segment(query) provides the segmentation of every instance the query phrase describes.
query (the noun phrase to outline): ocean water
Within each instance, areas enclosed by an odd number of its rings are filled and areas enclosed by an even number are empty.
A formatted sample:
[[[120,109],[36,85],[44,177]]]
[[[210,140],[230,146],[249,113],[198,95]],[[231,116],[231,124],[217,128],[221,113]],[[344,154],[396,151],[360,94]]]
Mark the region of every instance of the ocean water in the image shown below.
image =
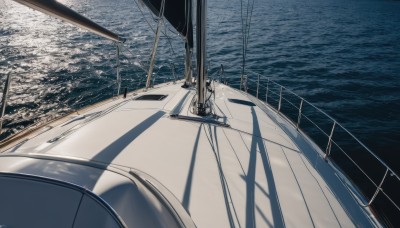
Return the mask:
[[[250,72],[262,74],[261,83],[266,86],[267,76],[292,90],[317,106],[336,119],[398,173],[400,172],[400,1],[385,0],[255,0],[249,36],[246,66],[249,82],[258,77]],[[116,94],[115,78],[116,48],[114,43],[29,9],[10,0],[0,0],[0,89],[3,85],[7,74],[11,71],[12,77],[9,103],[6,110],[5,131],[0,137],[2,139],[47,118],[61,115],[112,96]],[[134,0],[117,0],[113,1],[99,0],[61,0],[59,1],[126,38],[127,42],[122,46],[121,61],[122,86],[130,91],[143,87],[154,37],[155,19],[141,4]],[[240,0],[208,0],[208,32],[207,43],[209,76],[216,76],[220,65],[224,65],[226,79],[233,87],[238,85],[242,60],[242,33]],[[176,77],[182,78],[184,57],[183,40],[167,23],[163,30],[158,50],[155,71],[155,83],[173,80],[171,64],[175,66]],[[396,215],[383,209],[387,202],[378,195],[376,210],[393,225],[399,224]],[[382,170],[366,166],[376,175],[377,181],[383,176]],[[400,202],[399,193],[393,192],[394,201]],[[373,189],[367,189],[364,194],[373,195]],[[328,132],[332,125],[323,122]],[[393,184],[390,179],[388,183],[399,189],[399,184]],[[320,137],[321,144],[327,140]],[[265,98],[265,89],[260,97]],[[250,88],[254,91],[254,83]],[[243,1],[244,7],[248,1]]]

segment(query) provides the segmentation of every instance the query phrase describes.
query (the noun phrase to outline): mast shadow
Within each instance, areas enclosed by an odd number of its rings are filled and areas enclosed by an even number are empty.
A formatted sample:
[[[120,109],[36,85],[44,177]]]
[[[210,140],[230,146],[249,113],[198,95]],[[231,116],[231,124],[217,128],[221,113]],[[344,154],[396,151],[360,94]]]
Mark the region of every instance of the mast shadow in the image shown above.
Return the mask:
[[[155,123],[166,113],[162,111],[158,111],[140,123],[109,145],[94,156],[91,160],[101,162],[107,163],[111,163],[118,155],[121,152],[131,143],[139,136]]]
[[[59,180],[69,180],[74,183],[78,183],[82,177],[87,177],[85,185],[86,188],[93,188],[97,182],[100,176],[104,173],[105,169],[99,168],[100,172],[96,172],[81,165],[77,165],[70,162],[60,162],[44,159],[39,159],[34,163],[28,163],[24,166],[17,168],[18,172],[39,173],[45,173],[46,175]],[[102,164],[107,165],[111,163],[119,153],[141,134],[160,119],[166,112],[159,111],[146,119],[123,135],[108,146],[99,152],[96,156],[90,160]]]
[[[265,104],[258,102],[258,107],[262,110],[273,120],[275,124],[281,128],[294,143],[306,160],[304,163],[310,164],[313,168],[329,187],[331,193],[340,204],[352,220],[355,225],[357,221],[358,226],[365,227],[370,227],[372,223],[371,222],[363,209],[355,199],[353,195],[349,192],[346,181],[344,182],[330,163],[325,161],[320,149],[312,145],[309,138],[300,131],[293,130],[294,128],[292,124],[288,124],[282,117],[274,112],[270,111]],[[319,186],[321,187],[317,179],[314,177]],[[334,211],[334,216],[337,217],[336,211]],[[327,196],[323,193],[325,198]],[[329,201],[327,203],[331,205]]]
[[[182,205],[186,210],[190,215],[189,209],[189,207],[191,191],[193,176],[194,169],[198,146],[199,141],[201,132],[202,124],[200,124],[195,140],[192,153],[192,156],[189,169],[185,187],[185,189],[182,201]]]
[[[213,132],[210,124],[208,124],[209,136],[210,136],[209,141],[215,157],[217,163],[221,186],[223,193],[225,205],[228,217],[230,224],[231,227],[235,227],[234,218],[235,215],[235,218],[238,222],[238,219],[230,192],[228,183],[225,177],[225,175],[222,167],[220,149],[219,151],[219,146],[217,134],[217,126],[213,125]],[[213,137],[215,140],[214,142]],[[229,203],[232,202],[232,204]],[[232,206],[232,211],[231,209]],[[213,136],[214,133],[214,137]]]
[[[234,206],[228,202],[232,201],[230,194],[229,187],[226,180],[223,170],[221,162],[219,150],[219,146],[217,134],[217,128],[215,125],[213,130],[210,124],[200,124],[194,144],[193,149],[191,161],[186,182],[185,191],[183,196],[182,205],[190,215],[189,209],[191,192],[193,177],[194,169],[196,161],[196,158],[198,150],[198,146],[201,134],[202,129],[204,126],[204,132],[209,142],[214,155],[216,160],[218,171],[220,181],[226,209],[227,214],[229,222],[231,227],[234,227],[235,225],[234,219],[238,220],[235,210]]]
[[[269,222],[268,221],[268,225],[273,224],[274,227],[285,227],[280,206],[273,174],[269,159],[267,155],[267,151],[264,142],[262,138],[258,120],[254,107],[251,107],[251,112],[253,120],[253,133],[250,151],[249,164],[246,179],[246,227],[255,227],[255,207],[256,209],[255,200],[255,188],[256,184],[255,179],[256,169],[257,147],[260,153],[266,177],[267,177],[269,198],[272,213],[273,223]],[[264,219],[266,217],[262,215]]]

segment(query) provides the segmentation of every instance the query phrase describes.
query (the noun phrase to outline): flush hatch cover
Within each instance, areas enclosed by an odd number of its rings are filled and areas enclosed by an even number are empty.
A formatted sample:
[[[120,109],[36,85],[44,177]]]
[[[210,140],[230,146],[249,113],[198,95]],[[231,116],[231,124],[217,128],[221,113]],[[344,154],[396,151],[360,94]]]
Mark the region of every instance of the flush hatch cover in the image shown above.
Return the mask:
[[[230,102],[242,105],[251,106],[255,106],[255,104],[249,101],[238,99],[228,99]]]
[[[134,99],[136,100],[145,100],[160,101],[166,98],[169,95],[159,94],[148,94],[140,96],[136,98]]]

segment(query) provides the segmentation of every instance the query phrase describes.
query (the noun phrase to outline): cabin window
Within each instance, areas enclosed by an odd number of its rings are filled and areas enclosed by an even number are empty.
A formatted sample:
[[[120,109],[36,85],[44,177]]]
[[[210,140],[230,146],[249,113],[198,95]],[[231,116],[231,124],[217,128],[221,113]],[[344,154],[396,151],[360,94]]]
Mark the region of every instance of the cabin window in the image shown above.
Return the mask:
[[[55,180],[32,176],[27,176],[20,174],[0,174],[0,227],[30,227],[51,228],[55,227],[60,228],[70,228],[99,227],[116,228],[123,227],[123,222],[118,220],[118,216],[103,202],[97,200],[94,194],[80,187]]]

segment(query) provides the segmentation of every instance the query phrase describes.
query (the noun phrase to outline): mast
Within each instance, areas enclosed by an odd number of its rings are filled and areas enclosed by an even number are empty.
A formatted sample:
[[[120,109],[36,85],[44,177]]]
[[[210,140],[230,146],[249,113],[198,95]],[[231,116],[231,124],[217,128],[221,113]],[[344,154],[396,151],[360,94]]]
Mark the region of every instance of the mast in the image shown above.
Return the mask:
[[[196,27],[196,31],[197,65],[197,94],[196,113],[201,116],[207,115],[206,108],[206,79],[207,75],[206,68],[206,6],[207,0],[197,0]]]

